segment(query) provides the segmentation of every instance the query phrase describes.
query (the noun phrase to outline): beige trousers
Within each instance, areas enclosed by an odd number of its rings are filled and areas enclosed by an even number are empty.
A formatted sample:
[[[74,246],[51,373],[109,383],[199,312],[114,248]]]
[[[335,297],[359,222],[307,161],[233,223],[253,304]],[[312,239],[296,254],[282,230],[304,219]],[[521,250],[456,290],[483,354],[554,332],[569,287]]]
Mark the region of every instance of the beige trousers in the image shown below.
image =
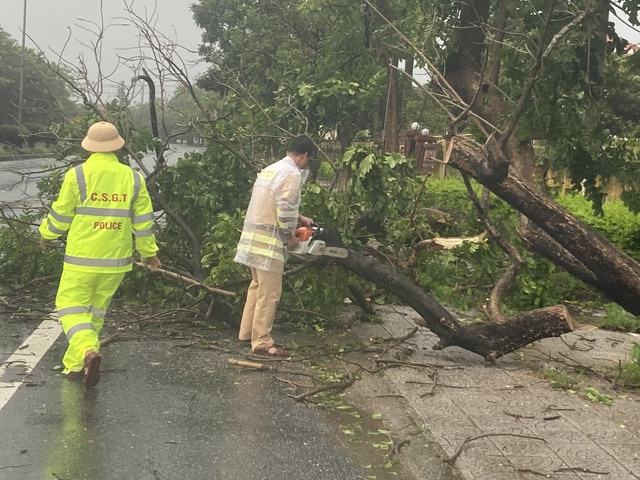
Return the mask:
[[[239,340],[251,340],[252,350],[271,347],[275,343],[270,334],[274,323],[276,309],[282,293],[282,274],[251,268],[252,280],[248,289],[246,302],[244,308],[239,333]]]

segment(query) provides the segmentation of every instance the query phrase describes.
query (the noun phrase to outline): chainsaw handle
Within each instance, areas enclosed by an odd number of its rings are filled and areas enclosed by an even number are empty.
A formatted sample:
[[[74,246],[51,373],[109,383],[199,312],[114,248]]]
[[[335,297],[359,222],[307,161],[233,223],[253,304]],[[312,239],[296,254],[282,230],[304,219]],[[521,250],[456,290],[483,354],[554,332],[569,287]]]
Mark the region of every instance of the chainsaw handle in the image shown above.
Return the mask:
[[[298,227],[295,231],[295,236],[298,241],[299,242],[303,242],[308,240],[312,237],[315,232],[313,228],[309,227]]]

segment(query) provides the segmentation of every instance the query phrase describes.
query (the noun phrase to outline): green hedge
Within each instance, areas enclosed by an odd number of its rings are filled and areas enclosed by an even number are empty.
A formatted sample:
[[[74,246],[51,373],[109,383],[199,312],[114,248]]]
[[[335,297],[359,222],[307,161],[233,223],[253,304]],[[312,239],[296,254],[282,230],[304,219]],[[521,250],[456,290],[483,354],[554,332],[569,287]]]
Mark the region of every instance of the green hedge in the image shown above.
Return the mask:
[[[615,245],[638,261],[640,261],[640,219],[637,214],[632,213],[620,200],[614,200],[606,201],[603,205],[603,215],[599,216],[594,214],[590,203],[580,194],[571,194],[558,197],[557,202],[566,208],[578,218],[595,230],[601,233]]]

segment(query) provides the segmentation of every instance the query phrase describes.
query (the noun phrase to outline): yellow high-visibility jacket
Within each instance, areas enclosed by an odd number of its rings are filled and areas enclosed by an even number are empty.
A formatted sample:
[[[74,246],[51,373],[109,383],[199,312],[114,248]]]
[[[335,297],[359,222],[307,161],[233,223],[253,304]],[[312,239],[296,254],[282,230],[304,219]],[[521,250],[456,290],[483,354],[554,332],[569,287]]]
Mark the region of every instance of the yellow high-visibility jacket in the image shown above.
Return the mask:
[[[68,171],[65,175],[59,195],[39,228],[40,235],[47,240],[55,239],[68,232],[64,263],[64,269],[87,272],[126,272],[132,269],[133,233],[135,237],[135,248],[143,258],[154,256],[158,250],[154,232],[154,218],[152,205],[143,176],[120,162],[114,153],[94,153],[82,164]]]
[[[261,270],[283,273],[284,269],[284,241],[287,236],[293,234],[297,226],[299,212],[301,188],[308,174],[307,170],[301,170],[289,156],[270,165],[259,173],[253,187],[252,194],[245,218],[241,236],[234,261]]]

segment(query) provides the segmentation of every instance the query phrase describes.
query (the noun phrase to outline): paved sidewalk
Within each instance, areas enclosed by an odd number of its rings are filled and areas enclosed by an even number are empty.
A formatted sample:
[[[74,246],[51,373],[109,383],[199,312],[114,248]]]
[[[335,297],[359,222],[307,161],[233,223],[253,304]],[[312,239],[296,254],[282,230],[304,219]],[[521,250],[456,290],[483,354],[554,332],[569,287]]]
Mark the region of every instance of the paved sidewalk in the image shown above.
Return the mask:
[[[640,480],[640,392],[615,392],[607,378],[615,378],[618,362],[628,360],[632,342],[640,342],[640,338],[629,334],[598,330],[581,330],[552,339],[545,339],[504,357],[488,367],[480,356],[454,346],[441,351],[431,350],[438,338],[424,327],[405,343],[416,349],[405,361],[430,366],[391,368],[384,373],[414,410],[418,421],[434,438],[449,458],[456,456],[453,466],[466,480],[506,480],[547,478],[566,480]],[[386,306],[377,308],[383,324],[355,322],[352,328],[365,343],[374,337],[386,338],[402,336],[415,326],[413,319],[419,316],[410,307]],[[583,369],[589,373],[575,393],[551,388],[548,381],[534,373],[543,367],[573,372]],[[585,396],[588,385],[616,400],[612,406],[592,402]],[[395,361],[392,350],[383,357]]]

